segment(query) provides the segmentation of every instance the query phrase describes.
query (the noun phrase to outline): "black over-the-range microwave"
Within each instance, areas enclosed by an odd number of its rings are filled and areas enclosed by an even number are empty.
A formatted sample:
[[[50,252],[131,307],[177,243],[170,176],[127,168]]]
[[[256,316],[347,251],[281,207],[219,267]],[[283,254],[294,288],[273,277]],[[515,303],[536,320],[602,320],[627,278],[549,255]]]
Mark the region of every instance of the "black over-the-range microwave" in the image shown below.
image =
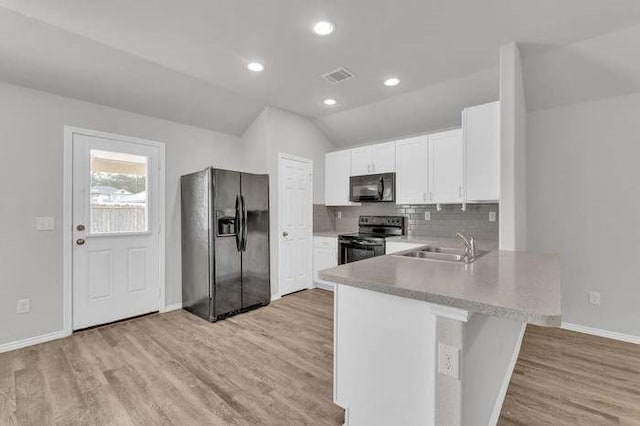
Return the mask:
[[[350,201],[355,202],[395,202],[395,173],[378,174],[355,176],[350,176]]]

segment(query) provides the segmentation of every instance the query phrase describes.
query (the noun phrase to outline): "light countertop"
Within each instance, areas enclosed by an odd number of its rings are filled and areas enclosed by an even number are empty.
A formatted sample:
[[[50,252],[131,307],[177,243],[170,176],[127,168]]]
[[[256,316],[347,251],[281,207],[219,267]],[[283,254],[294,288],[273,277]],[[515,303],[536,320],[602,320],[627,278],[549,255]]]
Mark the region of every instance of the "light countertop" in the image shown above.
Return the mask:
[[[453,307],[487,315],[545,326],[561,326],[561,271],[558,256],[494,250],[470,264],[409,258],[395,255],[380,256],[336,267],[319,272],[322,280],[402,297]],[[438,241],[444,247],[443,240],[429,239],[429,244]]]
[[[327,231],[325,232],[313,232],[313,236],[316,237],[320,237],[337,238],[339,234],[344,234],[344,232]]]

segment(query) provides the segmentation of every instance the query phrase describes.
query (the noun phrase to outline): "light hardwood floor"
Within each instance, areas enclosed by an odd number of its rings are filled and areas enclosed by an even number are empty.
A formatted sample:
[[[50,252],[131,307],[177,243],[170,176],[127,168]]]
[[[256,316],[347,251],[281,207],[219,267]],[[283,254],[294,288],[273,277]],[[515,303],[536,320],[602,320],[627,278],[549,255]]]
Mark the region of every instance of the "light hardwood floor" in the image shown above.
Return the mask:
[[[120,425],[156,425],[165,424],[188,425],[264,424],[275,425],[293,424],[334,425],[343,424],[343,410],[332,403],[332,293],[321,290],[311,290],[288,296],[266,307],[212,324],[183,311],[144,317],[77,333],[70,337],[0,355],[0,424],[39,425],[57,424]]]
[[[520,353],[502,410],[499,425],[604,425],[613,424],[640,425],[640,346],[559,329],[528,326]]]
[[[342,425],[344,411],[332,403],[332,294],[321,290],[310,290],[288,296],[262,309],[211,324],[183,311],[145,317],[77,333],[68,338],[0,355],[0,425],[46,425],[50,424],[125,425],[291,424]],[[640,424],[640,346],[600,338],[562,330],[529,326],[501,414],[499,425],[573,425]]]

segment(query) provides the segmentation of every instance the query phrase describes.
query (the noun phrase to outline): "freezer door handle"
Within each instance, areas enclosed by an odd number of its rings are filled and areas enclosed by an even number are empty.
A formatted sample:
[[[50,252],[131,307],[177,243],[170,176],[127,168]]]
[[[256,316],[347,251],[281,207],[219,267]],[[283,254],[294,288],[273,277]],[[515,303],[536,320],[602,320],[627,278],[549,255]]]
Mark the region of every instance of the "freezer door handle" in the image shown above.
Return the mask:
[[[247,213],[246,206],[244,198],[244,196],[240,195],[241,204],[242,208],[242,245],[241,247],[242,251],[246,251],[247,241]]]
[[[242,252],[242,228],[243,224],[242,224],[240,200],[240,194],[236,195],[235,208],[235,235],[237,250]]]

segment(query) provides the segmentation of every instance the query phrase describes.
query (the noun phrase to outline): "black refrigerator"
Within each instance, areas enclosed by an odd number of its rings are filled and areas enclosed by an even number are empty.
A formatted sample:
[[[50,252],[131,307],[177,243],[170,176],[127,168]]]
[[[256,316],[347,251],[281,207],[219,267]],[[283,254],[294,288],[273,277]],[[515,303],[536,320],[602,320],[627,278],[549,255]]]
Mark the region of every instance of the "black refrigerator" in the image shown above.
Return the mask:
[[[231,315],[269,304],[270,300],[269,219],[269,175],[259,175],[219,169],[208,169],[181,177],[182,276],[182,288],[183,308],[209,321],[216,321]]]

